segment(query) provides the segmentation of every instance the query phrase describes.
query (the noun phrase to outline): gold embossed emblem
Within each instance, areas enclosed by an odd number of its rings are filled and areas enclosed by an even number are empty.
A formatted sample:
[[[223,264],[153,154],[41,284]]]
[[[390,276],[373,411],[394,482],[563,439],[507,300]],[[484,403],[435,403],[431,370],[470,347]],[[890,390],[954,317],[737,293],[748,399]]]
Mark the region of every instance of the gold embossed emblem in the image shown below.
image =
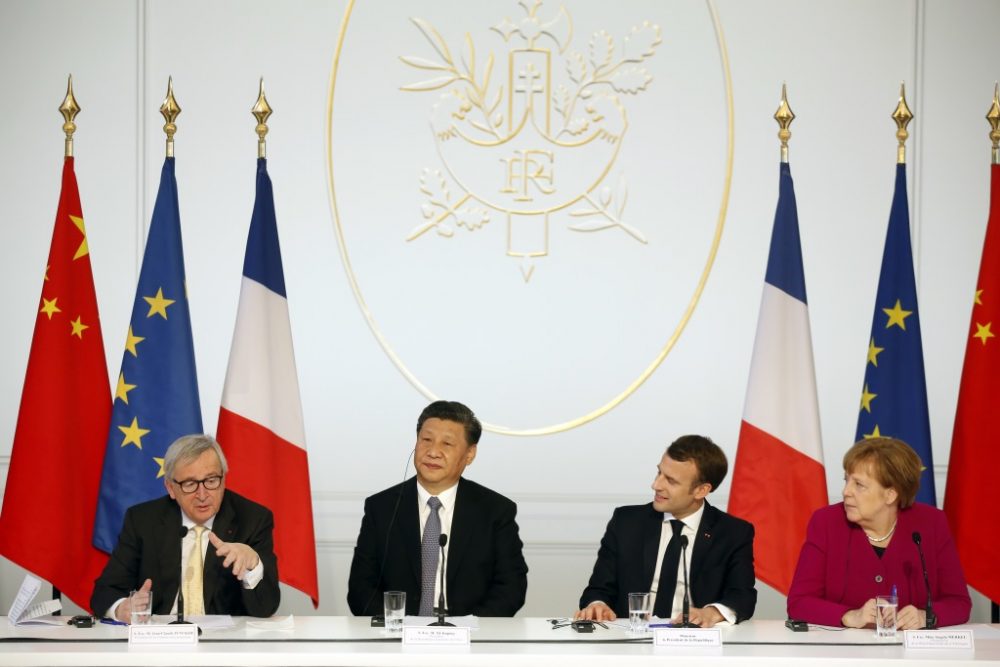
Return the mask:
[[[574,49],[571,16],[564,6],[546,17],[541,0],[517,3],[521,17],[505,17],[492,28],[509,48],[506,52],[484,54],[468,32],[462,44],[451,48],[435,27],[421,18],[410,19],[429,44],[429,55],[406,55],[399,58],[425,76],[401,88],[405,91],[438,93],[431,110],[430,122],[441,166],[424,168],[420,175],[422,221],[406,237],[412,242],[433,229],[441,237],[452,239],[458,230],[473,232],[493,227],[498,219],[505,227],[506,255],[520,259],[523,280],[531,280],[535,259],[549,255],[549,229],[551,224],[564,224],[576,232],[599,232],[617,229],[641,243],[648,242],[640,229],[626,222],[627,182],[624,172],[610,178],[629,129],[625,99],[639,96],[654,79],[645,66],[662,41],[660,27],[647,21],[616,37],[603,29],[591,34],[584,50]]]

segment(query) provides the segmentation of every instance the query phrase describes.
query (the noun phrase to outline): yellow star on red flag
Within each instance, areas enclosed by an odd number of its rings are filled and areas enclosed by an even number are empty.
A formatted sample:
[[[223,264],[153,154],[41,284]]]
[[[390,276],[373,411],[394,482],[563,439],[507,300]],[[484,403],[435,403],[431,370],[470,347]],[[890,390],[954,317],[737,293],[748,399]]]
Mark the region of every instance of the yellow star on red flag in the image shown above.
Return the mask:
[[[71,334],[76,336],[81,339],[83,338],[83,331],[91,327],[82,323],[81,316],[78,316],[75,320],[71,322],[72,329]]]
[[[973,336],[973,338],[980,338],[984,347],[987,343],[987,340],[996,336],[991,331],[992,322],[989,322],[984,325],[976,323],[977,331]]]
[[[73,259],[76,260],[87,255],[89,252],[83,218],[71,215],[69,215],[70,219],[83,235],[83,238],[77,250],[74,255]]]
[[[51,320],[54,313],[62,312],[61,310],[56,304],[58,297],[56,297],[51,300],[45,299],[43,296],[43,305],[39,312],[43,312],[47,315],[49,320]]]

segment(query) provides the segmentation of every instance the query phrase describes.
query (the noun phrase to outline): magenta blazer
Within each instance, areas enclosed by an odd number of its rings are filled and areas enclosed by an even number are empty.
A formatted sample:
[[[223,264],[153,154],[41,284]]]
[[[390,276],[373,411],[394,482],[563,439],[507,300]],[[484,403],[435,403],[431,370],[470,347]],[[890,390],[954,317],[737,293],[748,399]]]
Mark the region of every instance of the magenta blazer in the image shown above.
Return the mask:
[[[911,604],[923,610],[927,601],[919,553],[911,535],[920,532],[929,578],[933,608],[940,627],[968,622],[971,608],[971,599],[944,512],[921,502],[899,512],[897,527],[890,543],[880,560],[861,527],[847,520],[842,502],[815,511],[811,518],[787,600],[787,611],[790,618],[830,626],[840,626],[844,612],[858,608],[877,595],[888,595],[895,584],[900,608]]]

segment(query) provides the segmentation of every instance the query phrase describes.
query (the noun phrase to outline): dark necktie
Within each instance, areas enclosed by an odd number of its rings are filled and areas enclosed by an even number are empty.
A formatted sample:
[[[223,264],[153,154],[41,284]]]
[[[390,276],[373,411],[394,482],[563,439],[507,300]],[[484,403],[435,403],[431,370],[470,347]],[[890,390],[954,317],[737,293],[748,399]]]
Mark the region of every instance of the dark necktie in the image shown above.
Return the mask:
[[[431,510],[424,527],[421,551],[422,573],[422,586],[419,616],[433,616],[435,586],[439,556],[441,528],[439,513],[442,504],[438,497],[430,497],[427,503]]]
[[[655,605],[653,612],[655,616],[666,619],[671,617],[681,553],[680,535],[684,525],[682,521],[672,518],[671,523],[673,534],[665,550],[663,561],[660,572]]]

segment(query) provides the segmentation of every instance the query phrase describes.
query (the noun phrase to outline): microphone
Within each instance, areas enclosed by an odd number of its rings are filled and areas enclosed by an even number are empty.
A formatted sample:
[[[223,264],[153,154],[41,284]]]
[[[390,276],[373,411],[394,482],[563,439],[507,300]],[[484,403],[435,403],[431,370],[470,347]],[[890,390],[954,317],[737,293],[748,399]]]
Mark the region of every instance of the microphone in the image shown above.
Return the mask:
[[[182,541],[180,545],[182,557],[181,560],[181,567],[179,584],[177,602],[177,615],[176,620],[168,624],[193,624],[189,621],[186,621],[184,617],[184,608],[183,585],[184,578],[183,571],[183,540],[189,529],[181,524],[179,536]],[[198,631],[199,637],[202,633],[200,626],[196,626]]]
[[[437,620],[428,626],[448,626],[453,627],[455,625],[445,620],[446,616],[444,589],[445,583],[445,548],[449,539],[446,533],[439,536],[439,546],[441,550],[441,563],[440,586],[438,604],[436,611]]]
[[[184,607],[183,584],[184,579],[182,567],[180,574],[177,601],[177,611],[176,620],[169,624],[188,624],[184,617]],[[182,541],[190,529],[181,524],[179,536]],[[181,542],[181,564],[183,561],[183,547]]]
[[[937,628],[937,620],[932,608],[931,591],[925,559],[921,544],[921,533],[915,530],[912,534],[912,539],[916,546],[920,557],[927,599],[925,610],[926,622],[924,629],[933,629]]]
[[[686,551],[688,544],[688,537],[682,534],[679,538],[682,552],[681,557],[681,568],[683,572],[684,593],[682,607],[682,623],[677,627],[688,628],[696,628],[701,627],[696,624],[690,622],[690,598],[687,573],[687,564]]]

